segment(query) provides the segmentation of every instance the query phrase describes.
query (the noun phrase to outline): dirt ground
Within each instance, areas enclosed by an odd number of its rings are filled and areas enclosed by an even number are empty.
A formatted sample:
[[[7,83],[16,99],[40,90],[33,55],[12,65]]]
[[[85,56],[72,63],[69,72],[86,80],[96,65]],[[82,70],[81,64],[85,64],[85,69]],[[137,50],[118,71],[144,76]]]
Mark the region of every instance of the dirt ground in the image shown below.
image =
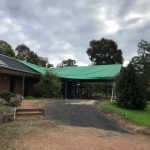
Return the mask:
[[[34,109],[43,108],[47,103],[50,104],[54,102],[57,102],[59,100],[55,99],[45,99],[43,100],[23,100],[20,107],[18,108],[29,109]]]
[[[99,129],[92,128],[78,127],[59,125],[57,125],[54,127],[49,126],[48,123],[45,122],[44,128],[42,130],[40,126],[34,126],[34,131],[32,131],[29,135],[29,133],[15,140],[15,150],[80,150],[84,149],[89,150],[101,150],[99,149],[106,150],[149,150],[150,148],[150,141],[149,137],[144,136],[135,134],[130,134],[115,132],[107,131]]]
[[[28,129],[29,132],[28,132],[24,134],[20,134],[19,137],[14,140],[14,146],[15,150],[121,150],[150,150],[150,137],[135,133],[129,133],[123,132],[119,130],[106,130],[99,127],[87,126],[78,126],[73,124],[71,125],[62,123],[57,120],[54,120],[57,118],[48,118],[48,119],[43,116],[39,117],[30,117],[18,118],[17,123],[20,126],[24,125],[25,126],[24,130]],[[87,108],[83,103],[82,105],[84,106],[77,105],[80,107],[75,107],[75,112],[81,108],[85,108],[84,110],[89,110],[89,104]],[[53,110],[57,109],[56,105],[54,104]],[[62,107],[62,111],[66,110],[66,107]],[[97,111],[92,114],[98,115]],[[84,112],[79,111],[78,115]],[[68,109],[71,110],[72,106]]]

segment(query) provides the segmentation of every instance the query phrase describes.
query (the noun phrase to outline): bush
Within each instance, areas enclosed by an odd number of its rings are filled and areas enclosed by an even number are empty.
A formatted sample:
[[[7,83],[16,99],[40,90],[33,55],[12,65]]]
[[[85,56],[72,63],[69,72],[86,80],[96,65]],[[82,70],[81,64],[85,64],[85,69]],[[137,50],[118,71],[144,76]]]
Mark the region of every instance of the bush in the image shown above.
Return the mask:
[[[145,90],[143,81],[140,75],[141,74],[137,74],[135,69],[134,68],[130,63],[126,68],[123,68],[120,74],[117,79],[116,86],[116,91],[117,101],[118,105],[125,108],[136,109],[144,109],[146,106],[146,100],[145,96],[146,90]]]
[[[11,98],[12,97],[16,96],[15,95],[15,94],[8,91],[3,91],[1,92],[0,93],[0,98],[2,98],[8,102],[9,102],[9,101]]]
[[[147,88],[147,94],[148,100],[150,103],[150,87]]]
[[[12,97],[9,101],[9,106],[16,107],[20,106],[22,100],[21,99],[16,97]]]
[[[85,85],[85,86],[81,88],[81,97],[87,99],[93,98],[92,97],[92,87],[91,87],[87,85]]]
[[[38,97],[50,98],[55,97],[55,98],[60,97],[61,93],[61,83],[57,76],[56,75],[52,73],[46,72],[45,75],[43,75],[40,81],[36,84],[34,88],[35,90],[35,96]]]

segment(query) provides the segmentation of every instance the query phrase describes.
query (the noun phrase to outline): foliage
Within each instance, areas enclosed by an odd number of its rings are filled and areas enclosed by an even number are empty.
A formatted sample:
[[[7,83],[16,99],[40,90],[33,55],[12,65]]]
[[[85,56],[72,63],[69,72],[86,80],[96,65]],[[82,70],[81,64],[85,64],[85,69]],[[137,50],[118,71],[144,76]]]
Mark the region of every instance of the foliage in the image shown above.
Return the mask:
[[[47,67],[48,68],[53,67],[53,64],[50,64],[48,61],[48,59],[45,59],[41,57],[39,57],[38,60],[38,65],[42,66],[43,67]]]
[[[17,53],[16,57],[18,58],[16,59],[25,60],[31,63],[38,64],[38,57],[36,53],[30,50],[31,49],[24,44],[20,44],[22,45],[18,45],[15,50]]]
[[[20,106],[22,99],[16,97],[12,97],[9,101],[9,106],[16,107]]]
[[[150,118],[149,120],[150,112],[150,105],[147,106],[145,110],[132,110],[119,107],[114,103],[102,102],[104,103],[99,103],[98,106],[103,109],[106,110],[112,111],[117,113],[118,114],[122,117],[130,121],[134,122],[138,124],[143,125],[150,127]]]
[[[150,85],[150,43],[147,42],[143,40],[141,40],[138,44],[138,56],[133,57],[130,63],[133,65],[137,72],[138,73],[140,74],[143,80],[145,88],[147,89],[146,96],[147,99],[150,99],[150,89],[149,91]]]
[[[69,60],[63,60],[59,65],[58,63],[57,67],[66,67],[73,66],[77,66],[76,63],[76,61],[71,59],[67,59]]]
[[[38,65],[39,61],[38,55],[34,52],[32,51],[30,51],[28,56],[27,61],[31,63],[36,64]]]
[[[0,98],[2,98],[8,102],[9,102],[9,101],[11,98],[12,97],[16,96],[15,95],[15,94],[8,91],[3,91],[1,92],[0,93]]]
[[[90,46],[87,50],[87,55],[88,53],[89,58],[94,64],[95,65],[112,64],[122,64],[123,62],[122,50],[120,49],[118,49],[118,47],[117,43],[112,40],[103,38],[100,40],[93,40],[90,42]]]
[[[17,59],[24,60],[28,60],[29,55],[30,51],[30,50],[31,49],[24,44],[20,44],[22,45],[18,45],[15,50],[17,53],[17,57],[16,55]]]
[[[42,76],[41,80],[35,85],[35,96],[39,97],[50,98],[55,97],[59,97],[61,93],[61,83],[57,76],[56,75],[52,73],[46,72],[46,74]]]
[[[21,60],[25,60],[31,63],[42,66],[42,67],[46,67],[48,64],[48,67],[52,67],[54,65],[50,64],[49,64],[48,60],[38,56],[35,52],[30,50],[31,49],[24,44],[20,44],[22,45],[18,45],[15,50],[17,53],[17,58]]]
[[[146,106],[145,90],[143,81],[140,75],[137,73],[136,72],[135,68],[131,65],[133,64],[129,64],[126,68],[123,68],[120,74],[117,79],[116,86],[116,91],[117,101],[118,105],[125,108],[138,109],[144,109]]]
[[[49,63],[47,64],[47,68],[49,68],[53,67],[53,64]]]
[[[142,41],[138,43],[138,49],[137,53],[138,51],[138,56],[133,57],[131,61],[132,65],[135,65],[133,66],[137,69],[136,70],[144,74],[146,73],[150,73],[150,72],[146,72],[150,70],[147,68],[150,68],[150,43],[147,42],[143,40],[140,40]]]
[[[31,96],[26,96],[25,95],[24,100],[32,100],[36,98],[32,96]]]
[[[13,49],[12,49],[11,45],[10,45],[6,42],[2,40],[0,40],[0,54],[7,55],[7,56],[15,58],[15,54]]]
[[[88,85],[89,86],[85,85],[83,86],[81,86],[81,97],[87,99],[93,98],[92,97],[92,92],[93,94],[92,87]]]
[[[43,57],[39,57],[38,60],[38,65],[43,66],[41,67],[46,67],[47,63],[48,65],[48,60],[46,59],[41,58]]]

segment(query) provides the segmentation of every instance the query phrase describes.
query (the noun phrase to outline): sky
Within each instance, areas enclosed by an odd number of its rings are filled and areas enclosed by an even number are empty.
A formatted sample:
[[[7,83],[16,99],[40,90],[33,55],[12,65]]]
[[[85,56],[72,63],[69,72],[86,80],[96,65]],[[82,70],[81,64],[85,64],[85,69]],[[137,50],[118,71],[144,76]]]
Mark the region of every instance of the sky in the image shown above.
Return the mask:
[[[75,59],[78,65],[82,66],[91,64],[86,51],[89,46],[89,42],[94,39],[99,40],[102,38],[112,39],[118,44],[118,48],[122,49],[123,53],[124,61],[125,66],[133,56],[137,55],[137,44],[143,39],[149,42],[150,40],[150,0],[73,0],[5,0],[0,0],[0,39],[8,42],[15,49],[18,45],[23,43],[29,47],[39,55],[43,57],[47,57],[51,63],[55,66],[63,60],[70,58]]]

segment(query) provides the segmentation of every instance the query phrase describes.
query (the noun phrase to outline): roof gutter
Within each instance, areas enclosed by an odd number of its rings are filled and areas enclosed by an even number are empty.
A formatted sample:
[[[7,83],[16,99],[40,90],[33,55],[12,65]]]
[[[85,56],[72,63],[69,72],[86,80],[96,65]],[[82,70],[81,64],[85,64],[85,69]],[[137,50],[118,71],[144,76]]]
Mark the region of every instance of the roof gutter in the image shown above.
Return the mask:
[[[34,73],[27,71],[23,71],[19,69],[15,69],[11,67],[5,67],[0,65],[1,68],[8,69],[21,72],[26,73],[37,75],[41,75],[38,73]]]

